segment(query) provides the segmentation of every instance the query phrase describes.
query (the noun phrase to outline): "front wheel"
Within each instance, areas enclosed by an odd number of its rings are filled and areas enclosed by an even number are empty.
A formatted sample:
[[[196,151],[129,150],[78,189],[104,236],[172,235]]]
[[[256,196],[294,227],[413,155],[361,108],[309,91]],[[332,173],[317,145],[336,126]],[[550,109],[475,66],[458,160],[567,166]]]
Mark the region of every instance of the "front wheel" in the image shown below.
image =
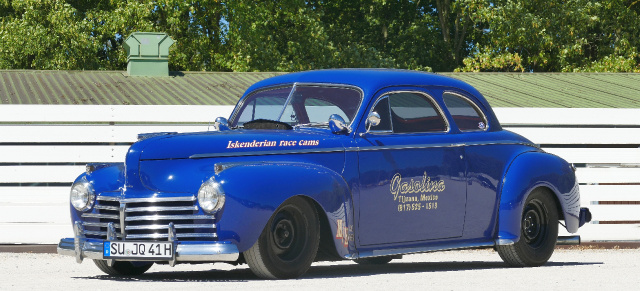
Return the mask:
[[[530,194],[525,203],[521,220],[521,236],[519,241],[511,245],[501,245],[497,246],[497,250],[501,258],[508,264],[512,266],[522,267],[529,266],[540,266],[547,262],[554,250],[557,239],[558,231],[558,213],[555,201],[551,193],[542,189],[536,189]]]
[[[138,262],[118,261],[114,262],[113,266],[109,266],[106,260],[92,260],[95,264],[100,270],[109,275],[120,276],[133,276],[140,275],[146,272],[154,264],[151,262]]]
[[[284,202],[274,213],[263,230],[256,243],[244,253],[244,257],[252,272],[259,277],[266,279],[280,279],[297,278],[306,272],[315,258],[319,246],[320,232],[318,215],[315,207],[302,197],[293,197]]]

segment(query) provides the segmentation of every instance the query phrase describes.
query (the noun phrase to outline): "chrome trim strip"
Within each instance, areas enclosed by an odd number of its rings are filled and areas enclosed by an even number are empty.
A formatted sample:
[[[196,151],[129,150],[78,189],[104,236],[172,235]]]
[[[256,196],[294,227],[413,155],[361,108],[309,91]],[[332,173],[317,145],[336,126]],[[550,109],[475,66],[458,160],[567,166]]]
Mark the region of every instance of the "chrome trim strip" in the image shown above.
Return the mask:
[[[146,207],[136,207],[128,208],[127,207],[126,212],[143,212],[164,211],[196,211],[198,210],[198,206],[195,205],[191,206],[179,206],[173,207],[169,206],[165,207],[156,206]]]
[[[215,219],[214,217],[206,215],[147,215],[143,216],[132,216],[126,217],[125,221],[139,221],[160,220],[181,220],[202,219],[211,220]]]
[[[146,239],[150,238],[154,239],[161,238],[168,238],[170,234],[166,233],[156,233],[154,234],[131,234],[127,235],[127,239]],[[190,237],[207,238],[216,238],[218,234],[214,233],[177,233],[176,236],[178,238]]]
[[[85,234],[88,235],[92,235],[108,237],[108,232],[106,231],[85,231]],[[116,237],[120,238],[122,237],[120,233],[118,233],[117,232]]]
[[[175,224],[174,227],[176,229],[216,229],[216,225],[214,224]],[[167,229],[169,225],[157,225],[153,224],[155,225],[150,225],[130,226],[126,226],[126,230],[152,230]]]
[[[118,215],[104,214],[82,213],[82,217],[87,218],[95,218],[112,219],[118,219],[119,217]]]
[[[215,242],[208,243],[188,244],[179,244],[176,246],[175,257],[177,262],[220,262],[225,261],[230,262],[237,261],[239,257],[239,252],[235,244]],[[103,260],[103,255],[102,249],[103,245],[103,240],[89,241],[82,241],[78,252],[74,249],[74,238],[64,238],[60,240],[57,249],[57,253],[61,255],[72,256],[76,256],[76,252],[82,258],[96,259]]]
[[[119,197],[111,196],[103,196],[101,195],[97,197],[97,200],[104,201],[119,201],[120,198]]]
[[[383,250],[376,250],[360,252],[357,257],[355,256],[350,259],[384,256],[419,253],[447,250],[461,249],[476,248],[482,248],[493,247],[495,244],[492,242],[475,242],[473,243],[460,243],[452,244],[445,246],[428,246],[424,247],[402,248]]]
[[[132,198],[124,199],[120,202],[125,203],[143,203],[164,202],[185,201],[195,201],[196,197],[192,195],[191,196],[187,196],[165,197],[143,198]]]
[[[189,157],[191,159],[207,158],[218,157],[224,157],[247,156],[278,155],[299,154],[322,153],[344,152],[346,148],[336,147],[335,148],[315,149],[294,150],[276,151],[275,150],[269,151],[254,151],[242,152],[222,153],[218,153],[196,154]]]
[[[96,205],[95,208],[96,209],[104,210],[117,211],[119,210],[119,207],[115,206],[108,206],[100,205]]]
[[[328,153],[339,152],[349,152],[371,150],[405,149],[415,149],[441,147],[477,146],[494,145],[520,145],[531,146],[536,148],[540,148],[538,145],[519,141],[507,141],[505,142],[477,142],[429,144],[402,145],[381,147],[377,146],[372,146],[353,148],[332,148],[309,150],[298,150],[276,151],[253,151],[229,153],[218,153],[196,154],[189,157],[191,159],[222,157],[247,156],[275,155],[298,154]],[[404,134],[417,134],[415,133],[401,133]],[[225,170],[221,168],[220,171]]]
[[[428,144],[399,145],[391,146],[372,146],[360,147],[352,149],[348,149],[347,151],[360,151],[383,150],[391,150],[414,149],[446,147],[474,146],[499,145],[522,145],[534,147],[539,148],[536,144],[523,142],[519,141],[506,141],[504,142],[476,142],[454,143]]]
[[[97,222],[83,222],[84,227],[85,226],[94,227],[107,227],[109,223],[103,222],[105,223]],[[114,224],[115,229],[116,228],[120,228],[120,225],[118,224]]]

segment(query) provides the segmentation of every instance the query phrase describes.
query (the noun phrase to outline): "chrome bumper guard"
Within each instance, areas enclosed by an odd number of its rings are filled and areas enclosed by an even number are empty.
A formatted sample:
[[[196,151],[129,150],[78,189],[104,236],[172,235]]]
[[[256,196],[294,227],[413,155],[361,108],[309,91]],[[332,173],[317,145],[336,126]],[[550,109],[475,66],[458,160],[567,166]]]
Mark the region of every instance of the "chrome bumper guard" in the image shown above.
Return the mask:
[[[174,258],[168,261],[171,266],[178,262],[232,262],[238,260],[239,256],[239,252],[236,245],[230,243],[218,242],[174,241]],[[84,258],[103,260],[103,244],[105,240],[99,239],[89,239],[84,236],[81,223],[77,222],[74,226],[74,238],[64,238],[60,240],[57,249],[57,253],[61,255],[74,256],[77,262],[81,263]]]

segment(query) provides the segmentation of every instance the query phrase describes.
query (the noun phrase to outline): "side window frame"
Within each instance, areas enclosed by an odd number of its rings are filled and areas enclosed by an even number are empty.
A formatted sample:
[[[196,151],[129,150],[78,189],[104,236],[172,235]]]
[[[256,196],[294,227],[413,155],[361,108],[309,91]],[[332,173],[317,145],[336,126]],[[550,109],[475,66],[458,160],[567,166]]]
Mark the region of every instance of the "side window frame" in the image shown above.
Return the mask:
[[[387,108],[387,112],[383,115],[382,113],[378,112],[377,113],[381,115],[382,118],[386,117],[389,118],[390,128],[389,130],[377,130],[373,129],[369,131],[370,133],[383,134],[393,134],[393,121],[391,118],[389,94],[385,94],[378,98],[378,99],[371,108],[368,115],[373,112],[380,102],[386,99],[389,104],[388,104]]]
[[[408,132],[401,132],[399,133],[394,131],[393,120],[390,120],[391,130],[372,130],[368,132],[378,134],[395,134],[399,135],[406,134],[438,134],[447,133],[451,131],[451,126],[447,117],[442,107],[431,95],[425,92],[417,90],[397,90],[393,91],[386,92],[379,97],[375,102],[368,112],[365,118],[371,113],[381,100],[388,99],[389,103],[388,110],[389,108],[388,116],[391,117],[391,102],[390,97],[394,94],[405,93],[416,94],[426,98],[433,108],[439,115],[445,126],[445,131],[430,131]]]
[[[456,125],[460,131],[461,132],[483,132],[488,131],[489,127],[488,120],[484,112],[473,100],[458,92],[454,91],[444,91],[442,94],[442,101],[448,112],[452,120]],[[457,97],[465,101],[470,104],[482,120],[485,125],[484,128],[472,129],[466,129],[464,130],[459,127],[456,121],[454,116],[449,109],[444,98],[448,94]]]

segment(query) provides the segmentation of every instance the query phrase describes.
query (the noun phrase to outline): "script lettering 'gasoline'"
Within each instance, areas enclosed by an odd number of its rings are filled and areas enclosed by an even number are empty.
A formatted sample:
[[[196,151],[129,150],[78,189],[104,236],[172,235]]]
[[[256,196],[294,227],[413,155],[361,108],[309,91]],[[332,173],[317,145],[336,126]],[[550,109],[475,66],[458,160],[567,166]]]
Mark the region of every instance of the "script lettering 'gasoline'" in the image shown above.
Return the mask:
[[[410,181],[403,180],[400,173],[396,173],[392,178],[390,186],[390,190],[394,197],[394,200],[397,200],[398,195],[414,194],[434,192],[441,192],[445,190],[445,185],[443,180],[432,181],[425,171],[422,178],[423,179],[419,180],[410,179]]]

